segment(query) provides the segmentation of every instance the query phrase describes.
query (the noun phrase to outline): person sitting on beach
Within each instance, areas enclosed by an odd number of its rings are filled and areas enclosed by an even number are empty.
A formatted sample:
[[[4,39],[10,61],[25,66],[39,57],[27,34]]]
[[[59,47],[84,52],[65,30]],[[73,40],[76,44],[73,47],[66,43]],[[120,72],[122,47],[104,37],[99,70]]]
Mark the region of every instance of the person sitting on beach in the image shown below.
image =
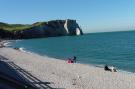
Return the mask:
[[[105,65],[104,70],[113,72],[117,72],[116,68],[112,66]]]
[[[116,68],[113,66],[110,67],[111,71],[112,72],[117,72]]]
[[[108,65],[105,65],[104,70],[109,71],[110,71],[110,68],[109,70]]]
[[[70,58],[68,58],[67,62],[69,63],[73,63],[73,60]]]

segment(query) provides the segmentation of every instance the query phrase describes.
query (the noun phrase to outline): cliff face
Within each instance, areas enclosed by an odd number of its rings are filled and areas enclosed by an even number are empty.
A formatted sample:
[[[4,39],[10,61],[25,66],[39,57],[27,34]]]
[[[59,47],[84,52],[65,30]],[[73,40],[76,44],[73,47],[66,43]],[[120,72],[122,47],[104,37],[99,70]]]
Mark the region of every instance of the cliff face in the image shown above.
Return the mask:
[[[56,20],[45,22],[40,23],[42,22],[40,22],[32,24],[30,27],[22,30],[16,30],[9,33],[13,35],[12,37],[15,38],[33,38],[46,37],[50,37],[61,36],[76,35],[82,35],[83,33],[81,29],[77,23],[76,20],[71,20],[67,19],[69,20]]]

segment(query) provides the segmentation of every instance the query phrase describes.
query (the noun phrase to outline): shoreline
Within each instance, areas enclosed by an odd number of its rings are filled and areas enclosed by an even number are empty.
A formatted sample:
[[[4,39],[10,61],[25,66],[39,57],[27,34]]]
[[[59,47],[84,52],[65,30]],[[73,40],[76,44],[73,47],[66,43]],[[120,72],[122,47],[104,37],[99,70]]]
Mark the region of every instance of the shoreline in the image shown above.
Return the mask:
[[[27,71],[28,71],[34,76],[38,78],[42,81],[54,82],[49,86],[53,87],[60,89],[58,88],[73,89],[134,89],[135,87],[135,83],[134,85],[135,79],[135,74],[133,73],[124,73],[117,71],[119,72],[112,72],[106,71],[102,68],[96,67],[91,65],[81,64],[79,63],[69,64],[65,61],[64,60],[56,59],[39,55],[34,53],[30,54],[23,52],[10,48],[1,48],[0,51],[0,55],[1,55],[9,59],[9,60],[14,62],[14,63]]]
[[[68,60],[64,60],[62,59],[56,58],[49,56],[45,55],[41,55],[37,53],[27,50],[24,49],[26,48],[20,47],[23,48],[19,51],[33,55],[36,55],[44,57],[56,59],[57,60],[66,61]],[[92,67],[102,68],[103,70],[104,66],[103,64],[92,64],[82,63],[78,63],[77,61],[77,65],[78,64],[86,65]],[[135,72],[133,72],[126,70],[117,68],[117,71],[120,72],[130,74],[135,74]]]

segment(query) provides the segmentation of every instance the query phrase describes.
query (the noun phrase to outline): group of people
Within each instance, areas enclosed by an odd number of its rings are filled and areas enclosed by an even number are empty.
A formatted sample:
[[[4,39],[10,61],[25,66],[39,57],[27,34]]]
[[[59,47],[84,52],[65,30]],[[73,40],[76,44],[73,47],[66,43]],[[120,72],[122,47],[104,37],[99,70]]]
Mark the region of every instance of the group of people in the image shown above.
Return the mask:
[[[76,56],[72,57],[74,58],[68,58],[67,62],[70,63],[76,63]]]

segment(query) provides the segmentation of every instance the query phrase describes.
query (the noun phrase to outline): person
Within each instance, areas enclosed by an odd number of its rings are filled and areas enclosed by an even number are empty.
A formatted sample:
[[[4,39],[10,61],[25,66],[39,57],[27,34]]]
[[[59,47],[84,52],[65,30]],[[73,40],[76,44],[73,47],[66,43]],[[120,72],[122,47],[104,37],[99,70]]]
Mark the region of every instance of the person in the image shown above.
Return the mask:
[[[104,70],[109,71],[110,71],[110,68],[109,70],[108,65],[105,65]]]
[[[110,67],[111,72],[117,72],[116,68],[113,66]]]
[[[73,62],[76,63],[76,56],[73,57]]]
[[[73,59],[72,61],[69,57],[67,61],[69,63],[73,63]]]
[[[116,68],[113,66],[111,66],[105,65],[104,70],[106,71],[117,72]]]

